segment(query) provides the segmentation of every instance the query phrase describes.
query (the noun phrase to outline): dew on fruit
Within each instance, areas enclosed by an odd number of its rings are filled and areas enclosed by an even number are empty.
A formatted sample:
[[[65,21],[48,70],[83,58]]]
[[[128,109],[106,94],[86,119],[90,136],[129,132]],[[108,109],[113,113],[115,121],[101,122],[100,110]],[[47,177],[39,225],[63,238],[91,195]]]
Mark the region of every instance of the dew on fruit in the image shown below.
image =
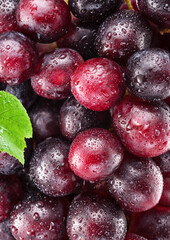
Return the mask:
[[[148,36],[151,35],[151,31],[149,27],[145,21],[140,15],[135,12],[124,10],[117,13],[107,18],[102,24],[99,28],[96,39],[96,46],[99,56],[108,57],[112,59],[122,63],[126,62],[130,55],[131,55],[138,50],[142,50],[143,49],[148,48],[151,42],[151,37],[149,40]],[[107,36],[110,31],[111,25],[113,30],[111,33],[112,37],[108,39]],[[103,47],[107,45],[107,48]],[[132,34],[132,29],[133,31],[133,37]]]
[[[119,240],[120,239],[124,238],[126,231],[126,222],[124,216],[119,208],[108,198],[104,198],[104,196],[96,194],[86,193],[88,194],[81,195],[72,202],[68,216],[67,223],[68,234],[71,239],[75,236],[84,239],[90,239],[94,240],[97,238],[103,239],[103,238],[111,240],[115,238]]]
[[[5,240],[110,240],[170,240],[169,210],[170,202],[170,107],[170,73],[169,0],[132,0],[128,1],[118,0],[0,0],[0,89],[16,96],[26,109],[33,127],[33,139],[26,139],[27,147],[24,153],[25,163],[23,167],[17,159],[2,151],[9,145],[3,143],[3,135],[9,136],[8,128],[13,129],[12,124],[13,120],[17,121],[20,116],[15,116],[10,119],[0,118],[4,125],[0,130],[0,198],[0,239]],[[16,149],[23,144],[16,139]],[[134,11],[126,10],[132,6]],[[0,109],[4,111],[3,104]]]
[[[97,181],[106,178],[111,175],[114,170],[119,166],[122,160],[123,154],[123,150],[116,136],[112,135],[108,130],[98,128],[94,128],[85,131],[79,134],[74,140],[71,146],[69,153],[69,163],[71,168],[75,174],[84,179],[90,181]]]
[[[56,138],[49,138],[39,144],[35,150],[33,154],[32,158],[30,162],[30,169],[29,171],[30,177],[33,182],[39,190],[48,195],[54,197],[67,195],[75,191],[75,189],[79,187],[80,183],[79,179],[77,178],[71,170],[68,165],[68,157],[69,143]]]

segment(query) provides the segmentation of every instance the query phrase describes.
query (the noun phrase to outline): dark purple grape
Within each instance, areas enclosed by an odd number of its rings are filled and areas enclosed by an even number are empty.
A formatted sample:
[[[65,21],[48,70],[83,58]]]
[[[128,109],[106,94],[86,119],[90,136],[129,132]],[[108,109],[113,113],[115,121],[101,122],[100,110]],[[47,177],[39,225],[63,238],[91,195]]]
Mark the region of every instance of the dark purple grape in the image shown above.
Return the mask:
[[[0,239],[3,240],[15,240],[12,235],[10,228],[10,224],[9,219],[6,220],[0,223]]]
[[[81,56],[85,59],[89,59],[95,57],[97,57],[97,52],[94,45],[96,34],[96,28],[84,24],[77,19],[75,19],[70,26],[68,31],[66,35],[65,35],[57,41],[57,46],[63,48],[70,48],[75,50],[80,53]]]
[[[31,159],[30,164],[29,174],[31,179],[38,189],[47,195],[56,197],[57,196],[62,196],[67,195],[75,191],[79,186],[79,179],[74,174],[71,170],[68,163],[68,153],[70,145],[68,142],[55,138],[48,138],[37,146],[33,154]]]
[[[132,232],[142,236],[148,239],[149,240],[169,240],[170,238],[170,208],[157,205],[156,207],[144,212],[140,213],[136,213],[132,215],[132,217],[130,225],[130,232]]]
[[[29,116],[32,123],[33,129],[33,133],[34,137],[37,142],[40,142],[44,140],[49,137],[56,137],[60,135],[59,122],[59,115],[60,103],[52,100],[37,99],[39,100],[33,105],[29,111]]]
[[[7,85],[5,91],[17,97],[26,109],[27,109],[34,103],[36,99],[36,95],[32,88],[29,80],[27,81],[26,81],[18,85],[14,86]]]
[[[23,196],[22,186],[20,181],[17,176],[13,175],[7,176],[3,175],[5,176],[0,176],[0,222],[6,220],[9,216],[15,204],[16,204],[20,201]]]
[[[151,48],[152,49],[145,50],[138,52],[131,56],[131,57],[128,61],[126,71],[126,75],[127,85],[131,92],[137,96],[143,99],[150,101],[154,101],[161,100],[165,99],[170,96],[170,53],[164,50]]]
[[[38,195],[27,198],[23,201],[17,204],[11,214],[10,223],[11,221],[11,231],[13,235],[16,240],[62,240],[66,230],[65,227],[65,220],[67,212],[68,206],[68,202],[63,198],[51,198],[44,196]]]
[[[108,240],[124,240],[126,233],[126,225],[127,225],[125,216],[122,210],[112,200],[101,195],[96,194],[94,193],[85,193],[76,197],[71,204],[70,207],[67,219],[67,230],[69,238],[71,240],[85,239],[90,240],[103,240],[101,239]]]
[[[168,0],[137,0],[138,7],[141,13],[147,18],[153,22],[165,28],[170,28],[170,1]]]
[[[163,189],[163,178],[160,170],[155,163],[151,159],[145,158],[139,158],[135,156],[126,153],[126,154],[121,165],[112,175],[108,180],[108,184],[109,190],[111,194],[116,200],[120,205],[120,206],[129,211],[134,212],[140,212],[145,211],[154,207],[159,201],[161,197]]]
[[[157,157],[153,158],[153,159],[155,162],[160,168],[163,175],[170,177],[170,151],[167,152]]]
[[[60,110],[60,116],[59,120],[60,124],[60,129],[63,136],[70,140],[72,140],[82,131],[92,127],[100,127],[105,126],[107,129],[107,123],[109,123],[110,118],[109,112],[106,111],[102,112],[96,112],[88,109],[81,105],[74,97],[69,97],[62,106]]]
[[[103,20],[118,9],[122,2],[122,0],[78,0],[68,0],[69,7],[74,16],[78,18],[82,21],[88,23],[90,23],[94,25],[100,24]]]
[[[96,35],[96,48],[99,56],[110,58],[120,63],[120,64],[124,64],[131,55],[137,51],[142,50],[149,48],[151,43],[152,33],[148,23],[146,21],[141,14],[134,11],[126,10],[122,10],[112,15],[105,20],[100,26]]]

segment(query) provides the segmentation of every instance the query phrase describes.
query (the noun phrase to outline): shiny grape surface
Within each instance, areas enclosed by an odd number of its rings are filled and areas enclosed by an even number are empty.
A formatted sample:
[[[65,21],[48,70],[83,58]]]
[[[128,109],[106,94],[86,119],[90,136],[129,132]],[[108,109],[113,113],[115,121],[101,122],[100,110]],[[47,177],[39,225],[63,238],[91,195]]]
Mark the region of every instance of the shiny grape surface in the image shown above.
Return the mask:
[[[42,141],[49,137],[56,137],[60,136],[59,119],[59,117],[60,103],[51,100],[39,99],[38,99],[33,106],[29,109],[28,113],[32,124],[33,130],[34,139],[35,139],[37,143]]]
[[[4,83],[8,84],[12,86],[17,85],[29,79],[32,74],[33,73],[34,73],[37,62],[37,58],[38,58],[34,43],[28,38],[22,34],[21,33],[13,32],[8,32],[0,35],[0,67],[1,65],[0,72],[0,81]]]
[[[17,23],[19,27],[21,32],[28,36],[35,41],[47,43],[52,42],[56,40],[65,34],[67,30],[70,23],[71,17],[67,4],[62,0],[20,0],[17,9],[17,13],[16,15],[17,19]]]
[[[161,26],[166,28],[170,28],[170,4],[169,0],[136,0],[138,5],[139,11],[144,15],[150,20],[155,23]]]
[[[61,132],[63,136],[69,140],[73,140],[78,134],[84,130],[94,127],[101,127],[105,128],[109,127],[110,119],[110,115],[108,111],[100,112],[93,111],[86,108],[79,103],[74,97],[70,97],[65,101],[60,110],[60,115],[59,119]]]
[[[127,85],[131,92],[137,96],[143,99],[150,101],[156,101],[165,99],[170,96],[170,53],[164,50],[160,49],[151,48],[151,49],[141,51],[134,54],[128,61],[126,71],[126,75]]]
[[[33,131],[32,138],[26,140],[27,146],[24,150],[24,165],[2,148],[4,134],[9,144],[12,134],[7,128],[13,123],[13,117],[7,118],[9,111],[0,106],[0,240],[170,240],[170,103],[170,0],[0,0],[0,90],[14,95],[24,106],[31,120]],[[6,149],[20,151],[13,145],[7,144]],[[20,116],[15,116],[16,124],[21,121]],[[15,137],[20,135],[20,129]],[[2,121],[6,124],[3,129]]]
[[[68,163],[68,153],[70,144],[69,143],[58,138],[48,138],[39,144],[33,153],[30,163],[29,172],[30,178],[39,190],[43,192],[44,194],[55,197],[58,196],[63,196],[68,195],[73,192],[79,185],[79,180],[74,174],[71,170]]]
[[[153,102],[154,103],[145,102],[140,99],[129,95],[124,97],[123,101],[116,105],[113,110],[113,116],[112,120],[113,122],[113,126],[120,139],[127,149],[135,155],[142,157],[155,157],[161,155],[169,150],[170,138],[170,111],[169,106],[161,102],[157,103]]]
[[[16,18],[16,11],[18,3],[18,0],[0,0],[0,34],[5,32],[12,31],[17,31],[18,29]]]
[[[170,237],[170,208],[168,207],[164,207],[157,205],[156,207],[144,212],[132,215],[132,219],[130,225],[130,232],[132,232],[140,235],[148,239],[153,240],[160,240],[160,239],[164,240],[168,240]]]
[[[91,110],[96,111],[104,111],[109,109],[119,101],[124,93],[124,76],[121,67],[115,62],[111,60],[104,58],[95,58],[88,60],[83,64],[79,66],[73,75],[71,81],[71,90],[75,98],[85,107]]]
[[[39,240],[43,239],[50,240],[54,240],[56,239],[61,240],[64,235],[65,231],[65,217],[67,213],[68,204],[66,199],[55,199],[44,196],[40,196],[36,195],[37,196],[29,197],[27,198],[15,206],[12,212],[10,223],[11,223],[11,228],[12,234],[16,240],[20,240],[21,238],[25,240],[33,239],[34,240]]]
[[[142,15],[134,11],[127,10],[123,10],[117,12],[106,19],[99,27],[96,37],[96,48],[99,56],[109,58],[121,63],[125,64],[129,57],[134,53],[140,50],[146,49],[150,47],[152,34],[151,30],[149,25]]]
[[[38,95],[48,99],[58,100],[68,98],[71,94],[70,86],[71,82],[71,78],[77,67],[83,63],[83,59],[79,53],[74,50],[66,48],[60,48],[62,49],[57,49],[53,52],[45,55],[39,60],[38,68],[37,69],[37,73],[31,77],[31,83],[34,90]]]
[[[163,190],[163,177],[160,170],[152,160],[147,158],[139,158],[135,156],[126,153],[124,157],[123,161],[121,165],[117,170],[113,172],[112,176],[109,178],[108,183],[109,190],[112,196],[113,196],[123,209],[133,212],[140,212],[145,211],[152,208],[157,205],[161,197]]]
[[[85,239],[97,240],[100,239],[113,240],[115,239],[120,240],[124,239],[126,232],[126,219],[124,214],[122,210],[111,200],[100,195],[90,193],[88,194],[79,196],[74,199],[70,207],[67,220],[67,229],[68,235],[70,240]]]
[[[83,23],[79,20],[78,19],[74,19],[69,27],[67,34],[66,34],[61,38],[57,41],[57,43],[58,47],[63,48],[70,48],[75,50],[79,52],[81,56],[85,59],[89,59],[97,56],[97,52],[95,48],[95,44],[94,44],[96,36],[97,28],[92,26],[87,25]]]
[[[97,25],[103,21],[107,16],[114,12],[118,9],[122,2],[122,0],[78,0],[68,0],[68,2],[70,9],[74,16],[78,18],[82,21],[90,24]]]
[[[71,145],[69,152],[69,162],[70,166],[74,173],[83,179],[89,181],[97,181],[102,180],[110,176],[113,172],[115,170],[119,167],[121,162],[123,158],[123,149],[119,141],[115,135],[111,133],[107,130],[100,128],[94,128],[83,131],[79,134],[74,140]]]

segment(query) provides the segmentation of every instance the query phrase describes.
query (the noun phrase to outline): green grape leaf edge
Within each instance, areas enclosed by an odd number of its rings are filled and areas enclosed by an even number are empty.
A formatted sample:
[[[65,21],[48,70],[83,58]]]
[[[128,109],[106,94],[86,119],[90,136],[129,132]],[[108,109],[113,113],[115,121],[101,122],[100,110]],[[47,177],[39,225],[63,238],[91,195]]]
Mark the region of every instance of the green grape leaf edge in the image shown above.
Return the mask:
[[[26,146],[25,138],[32,138],[33,131],[32,128],[31,122],[25,108],[23,106],[17,98],[11,94],[3,91],[0,91],[0,150],[1,152],[5,152],[14,157],[20,161],[23,166],[24,164],[24,150]]]

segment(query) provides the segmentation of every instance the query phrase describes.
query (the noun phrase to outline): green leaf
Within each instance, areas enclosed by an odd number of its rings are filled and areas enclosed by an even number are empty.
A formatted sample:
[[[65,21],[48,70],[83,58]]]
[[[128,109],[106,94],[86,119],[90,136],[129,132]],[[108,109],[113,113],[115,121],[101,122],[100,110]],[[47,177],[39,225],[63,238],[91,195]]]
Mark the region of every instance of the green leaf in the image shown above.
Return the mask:
[[[2,91],[0,91],[0,151],[2,152],[6,152],[17,159],[23,164],[24,164],[24,149],[26,146],[25,138],[31,138],[32,136],[32,128],[30,120],[27,113],[25,109],[18,99],[14,96],[6,92]]]

